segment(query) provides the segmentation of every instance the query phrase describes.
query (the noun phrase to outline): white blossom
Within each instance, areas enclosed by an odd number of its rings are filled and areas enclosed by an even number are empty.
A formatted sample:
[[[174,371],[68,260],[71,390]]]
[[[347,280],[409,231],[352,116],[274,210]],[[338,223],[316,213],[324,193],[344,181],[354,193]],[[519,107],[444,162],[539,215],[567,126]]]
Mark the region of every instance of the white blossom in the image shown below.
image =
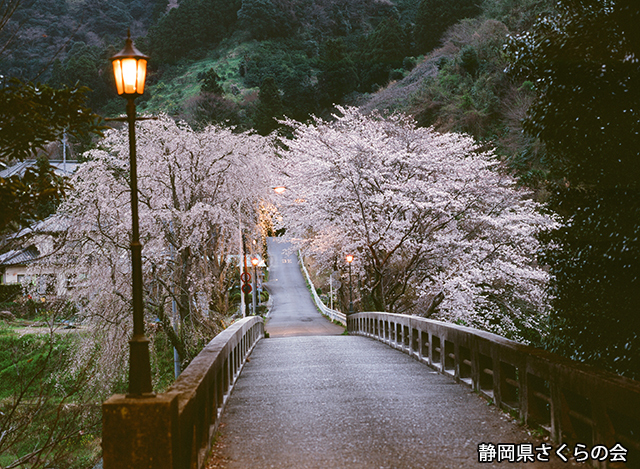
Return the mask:
[[[327,270],[344,269],[344,255],[350,253],[357,257],[352,266],[362,280],[363,309],[427,315],[489,330],[525,341],[522,330],[540,328],[548,310],[544,291],[548,274],[536,264],[537,232],[555,226],[554,218],[544,214],[528,192],[518,188],[514,179],[504,174],[498,158],[490,151],[484,151],[468,136],[452,133],[442,134],[426,128],[417,128],[409,118],[399,114],[383,117],[376,114],[366,116],[353,108],[338,108],[341,114],[330,123],[317,119],[309,125],[287,120],[294,133],[284,153],[283,177],[288,188],[282,207],[285,225],[290,235]],[[440,291],[445,295],[435,315],[425,310]]]
[[[207,341],[223,327],[222,321],[227,315],[230,271],[237,265],[239,249],[239,223],[255,232],[260,202],[268,192],[272,150],[265,139],[256,135],[234,133],[231,129],[213,126],[197,132],[162,115],[158,120],[136,124],[140,238],[142,245],[145,309],[148,334],[153,338],[157,320],[169,334],[173,299],[176,303],[183,329],[189,329],[190,339],[183,330],[181,337],[183,355],[192,355],[199,350],[188,351]],[[74,279],[71,290],[66,293],[81,308],[80,315],[94,336],[104,359],[101,371],[108,385],[123,372],[131,329],[131,265],[130,254],[131,218],[129,176],[129,141],[127,130],[111,130],[106,133],[98,148],[87,153],[88,161],[81,165],[72,179],[73,191],[58,211],[69,227],[60,248],[36,267],[39,271],[63,273]]]

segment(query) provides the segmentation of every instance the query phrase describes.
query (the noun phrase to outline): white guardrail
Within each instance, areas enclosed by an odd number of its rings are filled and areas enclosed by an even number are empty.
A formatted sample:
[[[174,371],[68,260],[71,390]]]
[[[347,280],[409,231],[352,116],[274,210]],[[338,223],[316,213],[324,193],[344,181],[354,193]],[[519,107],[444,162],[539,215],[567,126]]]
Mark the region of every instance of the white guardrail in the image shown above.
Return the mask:
[[[318,295],[304,263],[304,260],[300,251],[298,251],[299,262],[306,277],[308,283],[311,288],[311,290],[315,304],[322,314],[328,317],[332,320],[339,322],[346,327],[346,315],[340,311],[334,310],[328,307],[323,303]]]

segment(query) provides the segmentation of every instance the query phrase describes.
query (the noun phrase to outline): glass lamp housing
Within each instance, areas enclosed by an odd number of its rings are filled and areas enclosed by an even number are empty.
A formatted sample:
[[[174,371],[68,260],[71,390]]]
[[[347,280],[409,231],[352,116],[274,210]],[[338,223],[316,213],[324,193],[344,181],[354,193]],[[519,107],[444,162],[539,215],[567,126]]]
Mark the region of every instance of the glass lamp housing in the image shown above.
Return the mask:
[[[149,58],[136,49],[132,42],[130,35],[128,35],[125,47],[111,58],[113,66],[114,76],[118,95],[129,97],[135,97],[143,94],[145,84],[147,63]]]

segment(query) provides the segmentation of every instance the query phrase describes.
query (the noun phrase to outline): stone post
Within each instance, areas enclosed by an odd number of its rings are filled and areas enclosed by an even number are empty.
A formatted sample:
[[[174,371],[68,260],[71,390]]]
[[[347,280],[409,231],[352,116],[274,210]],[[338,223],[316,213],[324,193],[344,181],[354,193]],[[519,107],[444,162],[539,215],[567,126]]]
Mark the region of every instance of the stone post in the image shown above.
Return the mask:
[[[114,395],[102,404],[103,421],[102,443],[103,451],[103,469],[179,469],[178,393],[167,393],[147,398],[128,398],[124,395]]]

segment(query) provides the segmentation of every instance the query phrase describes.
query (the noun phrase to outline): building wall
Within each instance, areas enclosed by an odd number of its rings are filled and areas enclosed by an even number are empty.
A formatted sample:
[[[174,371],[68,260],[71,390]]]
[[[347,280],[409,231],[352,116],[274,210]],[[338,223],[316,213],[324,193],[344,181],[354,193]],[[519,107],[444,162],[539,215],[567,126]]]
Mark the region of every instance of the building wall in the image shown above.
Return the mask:
[[[2,283],[9,284],[13,284],[20,283],[23,277],[18,277],[23,275],[26,280],[26,266],[7,266],[3,274]]]

